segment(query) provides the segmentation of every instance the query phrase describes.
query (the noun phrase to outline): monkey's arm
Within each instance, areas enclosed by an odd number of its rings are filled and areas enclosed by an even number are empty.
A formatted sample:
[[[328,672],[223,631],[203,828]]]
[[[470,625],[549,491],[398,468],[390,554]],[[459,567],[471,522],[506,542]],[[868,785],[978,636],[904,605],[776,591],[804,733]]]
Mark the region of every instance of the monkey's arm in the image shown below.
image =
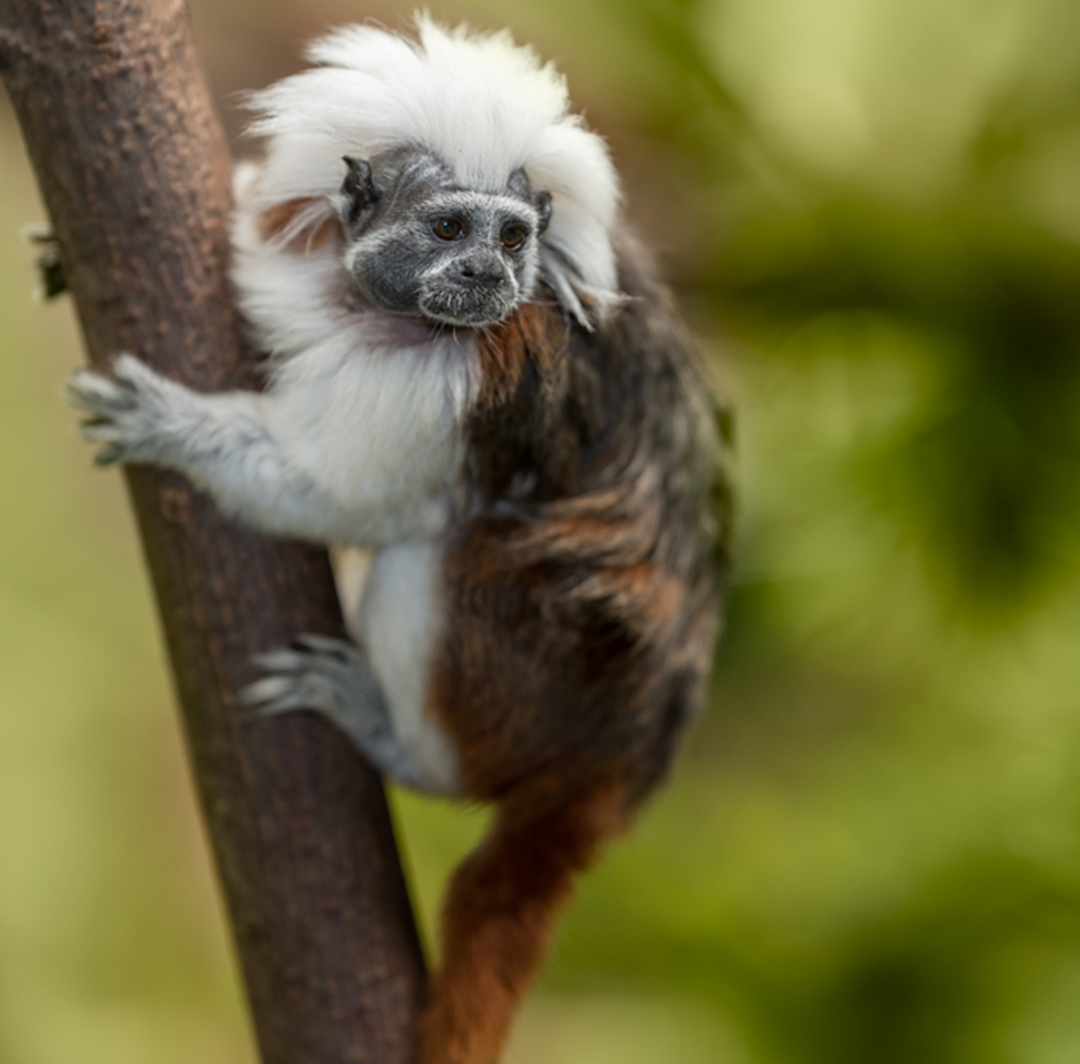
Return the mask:
[[[105,444],[95,457],[97,464],[144,463],[177,470],[210,493],[224,512],[263,532],[321,541],[340,540],[344,518],[338,506],[305,475],[287,467],[263,422],[262,407],[270,398],[260,393],[238,391],[211,395],[198,393],[165,378],[129,354],[121,354],[113,363],[114,380],[84,368],[75,372],[67,387],[67,398],[89,416],[79,429],[86,440]]]

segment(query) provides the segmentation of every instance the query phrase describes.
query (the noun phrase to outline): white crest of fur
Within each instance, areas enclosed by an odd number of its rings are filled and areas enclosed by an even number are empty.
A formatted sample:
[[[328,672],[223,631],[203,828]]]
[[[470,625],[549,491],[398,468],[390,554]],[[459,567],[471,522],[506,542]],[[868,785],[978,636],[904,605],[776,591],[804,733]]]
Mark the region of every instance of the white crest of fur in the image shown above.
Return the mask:
[[[515,169],[524,168],[534,188],[552,193],[554,214],[543,238],[542,269],[568,311],[583,316],[580,300],[601,310],[619,300],[611,233],[619,205],[618,180],[602,138],[585,129],[579,117],[569,113],[566,80],[549,64],[543,65],[531,49],[516,46],[508,33],[472,34],[463,28],[447,30],[420,15],[416,41],[370,26],[348,26],[315,41],[307,54],[319,66],[286,79],[253,96],[251,105],[261,115],[251,129],[270,138],[266,162],[256,182],[248,187],[241,206],[257,212],[293,199],[320,198],[329,214],[341,188],[344,154],[368,157],[401,145],[416,145],[435,152],[452,167],[462,187],[501,193]]]

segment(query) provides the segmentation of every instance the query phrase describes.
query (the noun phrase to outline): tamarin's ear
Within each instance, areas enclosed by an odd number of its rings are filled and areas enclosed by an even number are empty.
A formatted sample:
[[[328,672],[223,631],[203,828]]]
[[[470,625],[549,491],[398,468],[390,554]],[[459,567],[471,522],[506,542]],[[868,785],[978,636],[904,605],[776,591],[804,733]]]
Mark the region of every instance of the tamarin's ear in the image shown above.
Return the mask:
[[[343,160],[348,168],[342,186],[342,192],[346,199],[344,218],[348,224],[355,224],[362,212],[379,198],[380,194],[374,183],[371,167],[367,161],[345,156]]]
[[[549,224],[552,213],[552,197],[550,192],[542,191],[536,194],[535,201],[535,206],[539,216],[538,235],[543,234]]]

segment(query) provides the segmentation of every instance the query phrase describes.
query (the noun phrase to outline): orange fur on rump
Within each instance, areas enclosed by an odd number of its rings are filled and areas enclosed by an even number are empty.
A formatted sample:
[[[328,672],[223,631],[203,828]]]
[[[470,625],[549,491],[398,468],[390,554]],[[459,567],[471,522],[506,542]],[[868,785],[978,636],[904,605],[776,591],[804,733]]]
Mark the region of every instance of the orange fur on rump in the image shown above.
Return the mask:
[[[443,912],[443,959],[431,985],[431,996],[424,1016],[422,1064],[496,1064],[518,1003],[535,976],[546,953],[555,915],[571,897],[573,876],[593,862],[603,841],[626,825],[622,788],[609,783],[597,784],[590,790],[568,797],[557,792],[544,780],[510,793],[499,806],[491,832],[478,849],[458,868],[449,885]]]

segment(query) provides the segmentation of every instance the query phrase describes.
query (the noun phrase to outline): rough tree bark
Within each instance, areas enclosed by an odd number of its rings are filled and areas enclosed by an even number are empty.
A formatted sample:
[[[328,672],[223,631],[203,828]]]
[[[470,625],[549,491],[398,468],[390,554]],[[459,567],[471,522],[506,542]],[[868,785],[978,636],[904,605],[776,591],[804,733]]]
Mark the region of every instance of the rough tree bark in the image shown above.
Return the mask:
[[[413,1056],[416,1017],[423,991],[423,963],[380,781],[335,731],[308,713],[261,720],[239,705],[235,692],[253,678],[252,653],[290,642],[297,631],[341,633],[341,620],[326,555],[299,545],[264,540],[234,527],[180,478],[143,468],[126,473],[165,630],[200,795],[227,900],[264,1064],[406,1064]],[[158,369],[197,388],[258,387],[254,356],[246,350],[226,278],[230,162],[197,61],[183,0],[0,0],[0,71],[16,110],[60,246],[62,260],[94,364],[102,366],[118,348],[134,351]]]

